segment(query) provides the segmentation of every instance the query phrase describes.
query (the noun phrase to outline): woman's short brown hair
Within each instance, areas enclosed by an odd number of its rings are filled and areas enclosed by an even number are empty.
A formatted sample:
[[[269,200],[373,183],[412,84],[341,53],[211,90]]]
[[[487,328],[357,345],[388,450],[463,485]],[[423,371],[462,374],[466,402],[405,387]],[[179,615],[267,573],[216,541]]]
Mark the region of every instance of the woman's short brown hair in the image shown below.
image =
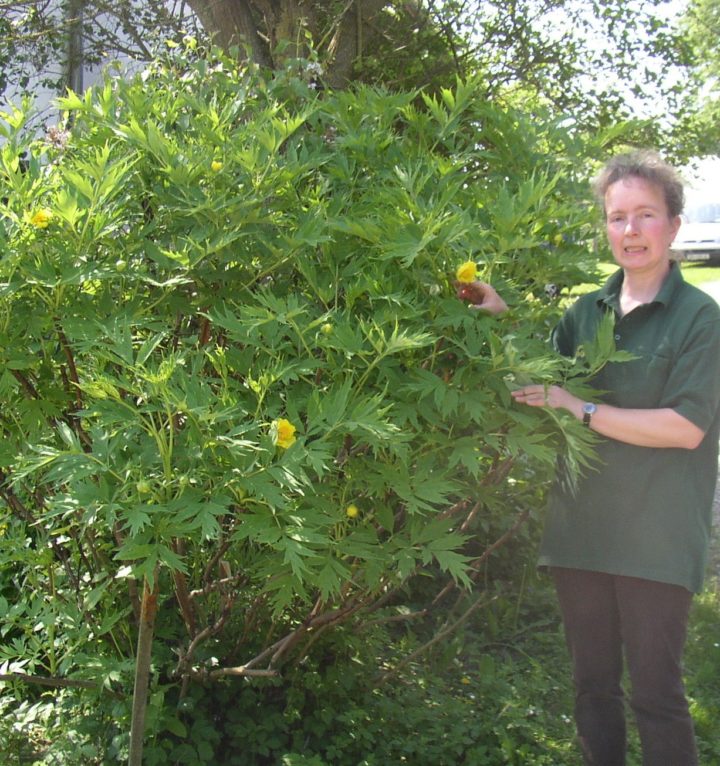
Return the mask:
[[[609,187],[618,181],[631,177],[640,178],[652,184],[662,190],[670,218],[674,218],[682,213],[684,206],[684,191],[682,179],[676,170],[662,159],[656,152],[648,150],[638,150],[618,155],[609,160],[599,174],[594,180],[592,186],[597,198],[604,210],[605,195]]]

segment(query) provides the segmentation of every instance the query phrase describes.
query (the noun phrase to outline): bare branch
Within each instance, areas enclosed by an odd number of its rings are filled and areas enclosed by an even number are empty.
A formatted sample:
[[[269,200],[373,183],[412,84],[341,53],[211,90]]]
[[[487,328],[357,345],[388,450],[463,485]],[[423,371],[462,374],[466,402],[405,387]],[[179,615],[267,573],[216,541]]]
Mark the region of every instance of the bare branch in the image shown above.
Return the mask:
[[[48,677],[14,672],[16,673],[0,674],[0,682],[9,682],[16,681],[53,688],[78,688],[98,690],[103,688],[100,684],[95,682],[61,678],[55,677]]]

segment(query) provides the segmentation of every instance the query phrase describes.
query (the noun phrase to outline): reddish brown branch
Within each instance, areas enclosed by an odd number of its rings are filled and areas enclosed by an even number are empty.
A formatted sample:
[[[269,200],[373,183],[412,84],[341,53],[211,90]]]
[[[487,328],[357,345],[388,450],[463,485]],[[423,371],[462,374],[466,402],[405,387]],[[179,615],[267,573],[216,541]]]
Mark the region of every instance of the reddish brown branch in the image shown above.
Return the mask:
[[[0,495],[5,501],[9,508],[13,511],[25,521],[31,523],[35,520],[31,512],[17,496],[14,490],[10,485],[8,475],[0,469]]]
[[[139,626],[131,722],[128,766],[141,766],[145,734],[145,722],[154,633],[158,604],[158,594],[157,567],[154,573],[154,584],[151,588],[147,578],[144,582],[142,601],[141,617]]]
[[[192,638],[197,632],[197,628],[195,616],[195,611],[190,596],[186,576],[181,572],[176,570],[172,573],[175,595],[181,610],[181,612],[189,634]],[[182,541],[174,540],[172,545],[174,551],[177,555],[182,557],[185,551]]]
[[[528,520],[531,511],[527,509],[519,514],[511,527],[499,538],[492,544],[486,548],[482,554],[470,564],[470,569],[478,570],[490,555],[512,538],[523,524]],[[473,577],[479,576],[479,570]]]
[[[39,399],[40,397],[38,391],[28,377],[25,376],[21,371],[12,369],[11,372],[14,377],[18,380],[22,387],[29,396],[34,399]]]
[[[197,629],[194,610],[190,596],[186,576],[181,572],[175,570],[172,574],[176,599],[180,607],[181,613],[190,637],[195,636]]]
[[[224,602],[221,614],[214,624],[207,626],[194,636],[186,652],[182,653],[174,672],[176,676],[186,676],[195,672],[189,667],[196,650],[200,644],[221,631],[225,624],[230,614],[235,598],[227,597]]]
[[[211,322],[208,317],[204,317],[201,326],[200,334],[198,340],[198,345],[202,347],[208,344],[211,336]]]
[[[75,392],[75,403],[78,409],[81,409],[83,405],[81,390],[79,386],[79,379],[73,353],[66,335],[56,319],[58,337],[66,359],[68,366],[70,380],[74,384]]]
[[[206,566],[203,574],[202,581],[205,583],[209,583],[214,569],[215,567],[229,548],[231,544],[231,540],[227,539],[221,543],[221,544]]]

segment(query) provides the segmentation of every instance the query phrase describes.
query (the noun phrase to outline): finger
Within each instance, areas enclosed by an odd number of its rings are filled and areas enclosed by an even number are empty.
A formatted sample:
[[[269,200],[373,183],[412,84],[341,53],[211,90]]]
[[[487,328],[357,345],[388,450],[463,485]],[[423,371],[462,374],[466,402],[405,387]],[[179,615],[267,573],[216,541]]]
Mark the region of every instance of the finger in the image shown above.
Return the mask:
[[[511,392],[511,395],[515,398],[528,405],[535,406],[548,406],[547,392],[545,388],[541,386],[534,386],[532,387],[524,387]]]

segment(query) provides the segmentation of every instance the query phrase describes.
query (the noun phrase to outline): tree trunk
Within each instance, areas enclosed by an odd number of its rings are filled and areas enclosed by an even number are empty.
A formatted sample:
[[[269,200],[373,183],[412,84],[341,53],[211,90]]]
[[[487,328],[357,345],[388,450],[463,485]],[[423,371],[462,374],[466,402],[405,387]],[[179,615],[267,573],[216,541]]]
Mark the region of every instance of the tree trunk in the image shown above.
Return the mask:
[[[66,71],[65,77],[66,81],[66,87],[77,93],[82,93],[84,88],[83,28],[83,16],[85,0],[70,0],[66,8],[68,29]]]
[[[387,0],[356,0],[347,4],[343,13],[337,20],[329,46],[329,51],[332,64],[328,73],[328,84],[334,87],[346,87],[352,79],[353,68],[359,61],[377,33],[373,21],[387,4]]]
[[[389,0],[347,0],[332,17],[328,15],[327,5],[316,0],[189,0],[189,4],[195,12],[204,28],[223,49],[228,50],[233,45],[246,45],[249,49],[250,57],[260,65],[278,68],[284,58],[302,58],[308,54],[305,33],[309,32],[326,67],[326,81],[333,87],[345,87],[352,78],[352,71],[363,50],[377,33],[372,22],[387,4]]]
[[[234,46],[248,46],[251,59],[264,67],[272,65],[268,47],[261,37],[258,26],[253,16],[248,0],[188,0],[189,5],[198,17],[203,27],[213,39],[215,43],[227,51]]]

